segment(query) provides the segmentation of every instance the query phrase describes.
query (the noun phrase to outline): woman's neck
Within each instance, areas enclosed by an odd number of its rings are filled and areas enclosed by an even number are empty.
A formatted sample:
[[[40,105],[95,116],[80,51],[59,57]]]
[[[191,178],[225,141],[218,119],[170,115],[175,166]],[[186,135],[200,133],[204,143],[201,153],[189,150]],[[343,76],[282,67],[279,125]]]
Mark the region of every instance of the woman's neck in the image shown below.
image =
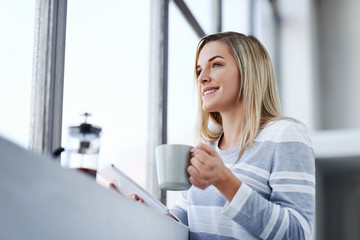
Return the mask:
[[[222,118],[223,131],[223,135],[219,143],[219,148],[224,150],[228,149],[232,149],[241,145],[241,133],[243,126],[243,119],[241,114],[223,114],[225,113],[221,114]]]

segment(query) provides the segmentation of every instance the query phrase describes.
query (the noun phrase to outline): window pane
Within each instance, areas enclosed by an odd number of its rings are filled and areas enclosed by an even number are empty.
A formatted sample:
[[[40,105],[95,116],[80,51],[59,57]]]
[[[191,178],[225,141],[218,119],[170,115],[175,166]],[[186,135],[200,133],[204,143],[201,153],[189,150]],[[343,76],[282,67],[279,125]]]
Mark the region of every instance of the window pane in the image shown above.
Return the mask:
[[[30,120],[30,101],[32,70],[32,61],[34,30],[35,8],[35,1],[22,1],[20,6],[17,1],[0,1],[0,30],[1,34],[0,43],[0,64],[1,68],[0,75],[0,110],[1,114],[0,121],[0,136],[4,137],[22,146],[27,148],[28,144]]]
[[[256,20],[257,18],[254,31],[255,36],[262,42],[272,58],[273,60],[273,54],[275,46],[275,30],[276,24],[274,16],[272,7],[270,1],[264,0],[259,0],[255,2],[254,6],[255,10],[254,13]]]
[[[206,35],[207,34],[211,33],[212,28],[211,23],[212,25],[211,17],[212,19],[212,1],[206,0],[195,0],[197,1],[189,0],[185,0],[185,2],[188,7],[202,28]],[[187,22],[185,23],[189,25]]]
[[[169,22],[169,73],[168,106],[168,142],[175,144],[183,144],[194,145],[194,130],[198,105],[197,93],[195,87],[194,70],[196,49],[199,39],[174,3],[170,1]],[[248,1],[223,0],[223,27],[224,31],[233,31],[244,32],[248,31]],[[211,29],[211,16],[212,12],[211,7],[211,1],[204,0],[198,1],[186,1],[186,3],[206,33],[210,33]],[[175,191],[167,191],[167,206],[172,207],[180,193]]]
[[[168,143],[175,144],[179,144],[194,145],[194,129],[196,118],[198,103],[197,94],[194,82],[194,68],[196,48],[199,39],[183,16],[182,15],[176,5],[170,2],[169,9],[169,59],[168,92]],[[167,191],[167,204],[170,208],[174,204],[180,192],[175,192]]]
[[[199,39],[190,26],[183,17],[176,5],[170,3],[169,20],[169,64],[168,97],[168,142],[171,143],[186,144],[190,145],[194,144],[194,128],[197,110],[197,94],[194,81],[194,65],[196,48]]]
[[[250,2],[248,2],[253,0],[223,0],[222,3],[223,3],[222,18],[223,27],[223,31],[232,31],[239,32],[245,34],[249,34],[250,32],[250,25],[249,21],[250,15]]]
[[[103,129],[101,137],[100,158],[100,164],[111,162],[116,165],[141,185],[145,186],[147,120],[148,80],[149,24],[150,1],[145,0],[139,1],[128,1],[126,5],[121,1],[114,0],[110,1],[79,0],[68,2],[67,31],[65,67],[64,94],[63,135],[63,144],[66,144],[67,128],[74,125],[79,125],[84,119],[79,115],[85,112],[93,114],[87,122],[99,126]]]

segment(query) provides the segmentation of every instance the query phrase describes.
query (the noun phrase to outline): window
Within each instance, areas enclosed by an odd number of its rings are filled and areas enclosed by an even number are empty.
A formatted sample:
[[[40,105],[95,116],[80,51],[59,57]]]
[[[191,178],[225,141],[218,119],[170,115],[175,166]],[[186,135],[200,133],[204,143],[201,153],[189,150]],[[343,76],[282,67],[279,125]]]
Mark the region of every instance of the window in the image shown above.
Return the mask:
[[[67,128],[74,125],[79,125],[84,119],[79,115],[87,111],[93,115],[87,121],[102,128],[99,160],[101,164],[112,162],[145,188],[147,122],[149,47],[149,1],[145,0],[139,1],[130,1],[125,5],[120,1],[106,1],[102,2],[91,0],[68,1],[66,52],[65,57],[64,96],[63,115],[63,133],[62,142],[66,144]]]
[[[0,136],[4,137],[26,148],[28,144],[30,120],[30,100],[31,90],[33,49],[34,29],[35,7],[35,1],[23,1],[20,8],[17,1],[0,1],[0,30],[1,34],[0,55],[0,63],[1,67],[0,76],[0,109],[1,113],[0,122]]]
[[[194,65],[196,48],[199,38],[191,28],[184,18],[176,5],[170,2],[169,7],[169,61],[168,84],[168,144],[179,144],[194,145],[194,129],[196,118],[198,103],[197,94],[194,82]],[[167,191],[167,206],[172,207],[180,193],[177,191]]]
[[[181,13],[176,5],[170,2],[169,9],[169,64],[168,87],[168,143],[173,144],[179,144],[194,145],[194,130],[198,106],[198,98],[194,80],[194,69],[196,48],[200,38],[197,36]],[[238,8],[234,7],[234,1],[224,1],[223,11],[227,11],[223,16],[223,28],[227,31],[243,31],[247,30],[247,15],[238,16],[240,12],[247,12],[246,4],[237,4]],[[211,1],[203,1],[185,1],[188,7],[203,29],[207,34],[211,33],[211,16]],[[170,208],[175,202],[180,193],[175,191],[167,191],[167,204]],[[238,21],[228,21],[235,16]],[[202,12],[197,10],[202,8]]]

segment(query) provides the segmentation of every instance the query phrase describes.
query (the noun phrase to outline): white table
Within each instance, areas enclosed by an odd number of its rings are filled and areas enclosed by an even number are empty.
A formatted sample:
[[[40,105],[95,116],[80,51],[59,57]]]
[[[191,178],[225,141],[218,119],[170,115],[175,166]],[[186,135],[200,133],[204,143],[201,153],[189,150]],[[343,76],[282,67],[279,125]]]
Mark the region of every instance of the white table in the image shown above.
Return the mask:
[[[180,223],[145,206],[124,197],[112,190],[103,187],[96,183],[94,179],[76,170],[61,168],[57,162],[52,159],[34,154],[0,137],[0,239],[88,239],[119,239],[123,240],[140,239],[154,239],[159,240],[164,239],[181,240],[188,239],[188,228]]]

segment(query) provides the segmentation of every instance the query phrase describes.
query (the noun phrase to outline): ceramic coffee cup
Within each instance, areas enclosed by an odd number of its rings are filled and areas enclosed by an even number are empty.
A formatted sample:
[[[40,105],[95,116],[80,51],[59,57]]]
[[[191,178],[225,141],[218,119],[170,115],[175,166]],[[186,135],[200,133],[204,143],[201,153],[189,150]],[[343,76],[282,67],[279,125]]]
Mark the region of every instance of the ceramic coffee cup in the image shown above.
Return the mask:
[[[158,181],[161,189],[168,190],[184,190],[188,189],[192,185],[189,181],[189,176],[187,172],[187,169],[190,163],[191,155],[190,151],[193,147],[192,146],[175,144],[165,144],[157,146],[155,150],[156,156],[156,160],[158,177]]]

